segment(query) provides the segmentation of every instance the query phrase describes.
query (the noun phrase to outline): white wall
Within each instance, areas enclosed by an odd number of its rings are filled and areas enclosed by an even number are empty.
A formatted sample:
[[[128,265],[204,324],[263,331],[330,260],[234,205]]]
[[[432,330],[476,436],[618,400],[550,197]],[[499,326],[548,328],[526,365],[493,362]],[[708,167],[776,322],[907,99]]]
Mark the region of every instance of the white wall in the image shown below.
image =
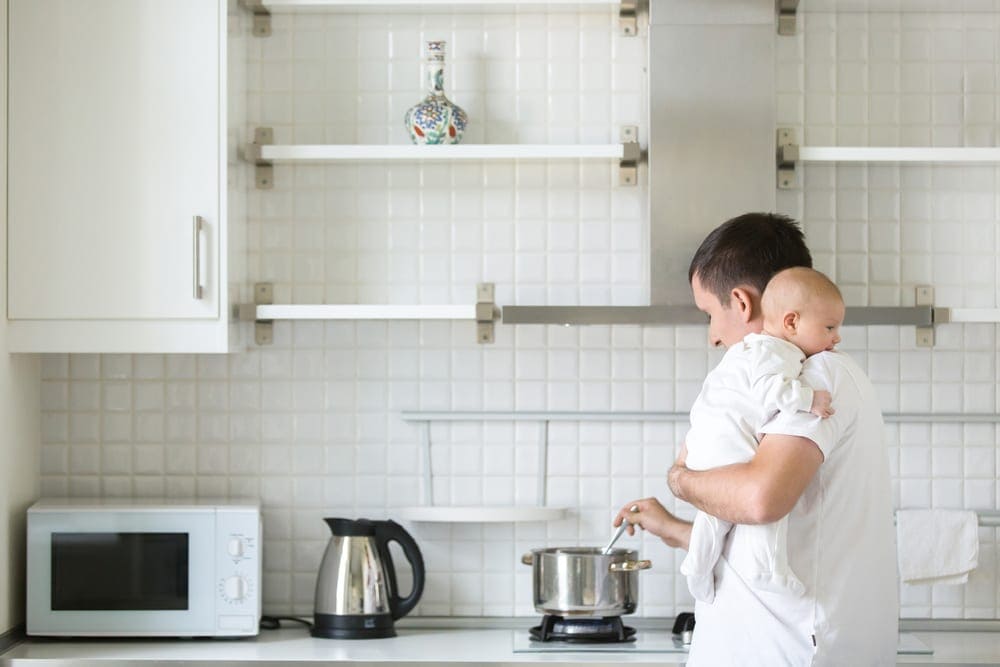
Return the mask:
[[[37,356],[16,356],[0,355],[0,459],[3,463],[0,469],[0,634],[24,622],[25,532],[25,511],[30,503],[38,497],[39,487],[38,433],[39,395],[39,368]],[[0,348],[6,345],[5,336],[0,333]]]
[[[687,410],[718,353],[706,350],[704,328],[498,326],[495,345],[478,346],[470,323],[278,323],[275,345],[228,356],[51,355],[42,359],[42,490],[47,494],[130,496],[253,495],[262,498],[266,514],[264,601],[266,611],[311,613],[316,570],[326,539],[323,515],[389,517],[420,500],[419,429],[399,419],[400,410]],[[278,302],[471,302],[476,281],[494,281],[499,304],[639,304],[645,299],[645,188],[617,188],[611,164],[507,163],[277,167],[275,190],[250,193],[249,275],[273,282]],[[273,126],[278,142],[404,142],[401,116],[420,96],[419,50],[425,37],[450,40],[449,93],[473,117],[466,141],[608,142],[616,140],[619,125],[637,125],[645,138],[645,38],[618,37],[616,15],[601,9],[592,14],[387,16],[319,14],[275,17],[273,37],[249,42],[250,123]],[[962,13],[805,13],[796,37],[776,37],[779,123],[794,126],[809,143],[995,145],[998,113],[998,15],[971,11]],[[997,307],[999,173],[996,167],[866,166],[808,167],[800,190],[779,192],[779,209],[802,219],[819,266],[841,283],[851,305],[911,304],[913,284],[934,284],[940,306]],[[657,494],[673,507],[663,476],[686,430],[682,422],[566,422],[550,427],[548,502],[574,508],[566,519],[546,524],[411,524],[430,571],[419,614],[533,615],[529,572],[518,559],[529,547],[605,542],[614,508],[638,495]],[[849,328],[842,346],[869,371],[887,413],[997,413],[1000,342],[995,325],[940,325],[934,349],[916,348],[912,327]],[[995,422],[889,425],[896,506],[998,509],[998,432]],[[432,426],[435,501],[441,504],[529,504],[535,501],[536,423],[472,422]],[[981,565],[966,587],[904,590],[904,616],[1000,618],[996,536],[987,528],[982,536]],[[640,614],[666,617],[691,606],[674,554],[656,541],[631,539],[655,565],[641,576]]]
[[[37,356],[0,354],[0,635],[24,621],[24,555],[25,509],[39,494],[39,365]],[[6,2],[2,2],[0,20],[0,71],[6,79],[6,16]],[[6,257],[0,252],[0,303],[6,312]],[[5,142],[7,121],[0,111],[0,141]],[[0,88],[0,109],[6,110],[6,85]],[[0,326],[0,350],[6,350],[6,330]],[[0,188],[0,210],[6,211],[6,191]],[[6,182],[6,163],[0,160],[0,182]]]

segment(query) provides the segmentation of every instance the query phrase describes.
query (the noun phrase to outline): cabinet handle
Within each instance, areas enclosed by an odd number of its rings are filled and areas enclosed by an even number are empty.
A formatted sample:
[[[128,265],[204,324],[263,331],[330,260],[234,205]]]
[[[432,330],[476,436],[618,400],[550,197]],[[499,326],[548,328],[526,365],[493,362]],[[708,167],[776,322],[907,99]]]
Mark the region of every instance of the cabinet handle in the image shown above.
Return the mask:
[[[202,217],[197,215],[193,217],[193,298],[197,300],[201,299],[203,294],[200,271],[201,257],[201,234],[203,227],[203,221]]]

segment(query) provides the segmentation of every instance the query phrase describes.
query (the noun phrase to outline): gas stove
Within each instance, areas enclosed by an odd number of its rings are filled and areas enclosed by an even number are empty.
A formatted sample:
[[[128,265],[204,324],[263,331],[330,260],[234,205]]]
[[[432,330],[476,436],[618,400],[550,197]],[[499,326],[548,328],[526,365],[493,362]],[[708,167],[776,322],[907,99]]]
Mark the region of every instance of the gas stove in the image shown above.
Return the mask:
[[[636,630],[631,627],[625,626],[620,616],[591,618],[567,618],[555,615],[545,615],[538,626],[532,627],[529,632],[530,638],[535,641],[544,642],[591,643],[620,643],[634,641]]]
[[[621,617],[579,618],[568,618],[552,615],[545,615],[536,627],[532,627],[527,633],[515,630],[513,640],[515,653],[566,652],[646,652],[679,653],[685,652],[688,648],[666,631],[645,631],[638,634],[634,628],[625,625]]]

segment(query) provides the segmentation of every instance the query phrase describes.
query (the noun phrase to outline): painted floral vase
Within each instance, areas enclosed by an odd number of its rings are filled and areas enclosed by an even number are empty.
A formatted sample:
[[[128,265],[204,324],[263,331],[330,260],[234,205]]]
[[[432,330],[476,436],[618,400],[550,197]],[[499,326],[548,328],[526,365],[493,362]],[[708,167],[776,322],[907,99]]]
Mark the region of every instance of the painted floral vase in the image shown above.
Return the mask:
[[[448,99],[444,92],[444,70],[446,50],[446,41],[429,41],[426,45],[425,70],[428,92],[424,99],[406,112],[404,122],[414,144],[456,144],[460,142],[468,120],[465,111]]]

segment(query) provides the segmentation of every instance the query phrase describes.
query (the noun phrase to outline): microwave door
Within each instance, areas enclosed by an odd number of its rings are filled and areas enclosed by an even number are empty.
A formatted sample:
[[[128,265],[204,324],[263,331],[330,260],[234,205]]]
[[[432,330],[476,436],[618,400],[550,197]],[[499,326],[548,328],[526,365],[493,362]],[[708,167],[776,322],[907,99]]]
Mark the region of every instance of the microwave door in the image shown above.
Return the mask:
[[[110,611],[189,610],[189,534],[181,532],[118,532],[98,533],[76,532],[53,532],[51,538],[51,610],[56,611]]]
[[[215,519],[213,514],[178,514],[167,512],[123,511],[119,512],[46,512],[31,516],[28,529],[28,597],[27,630],[29,635],[122,636],[200,636],[215,630],[216,580],[214,554]]]

